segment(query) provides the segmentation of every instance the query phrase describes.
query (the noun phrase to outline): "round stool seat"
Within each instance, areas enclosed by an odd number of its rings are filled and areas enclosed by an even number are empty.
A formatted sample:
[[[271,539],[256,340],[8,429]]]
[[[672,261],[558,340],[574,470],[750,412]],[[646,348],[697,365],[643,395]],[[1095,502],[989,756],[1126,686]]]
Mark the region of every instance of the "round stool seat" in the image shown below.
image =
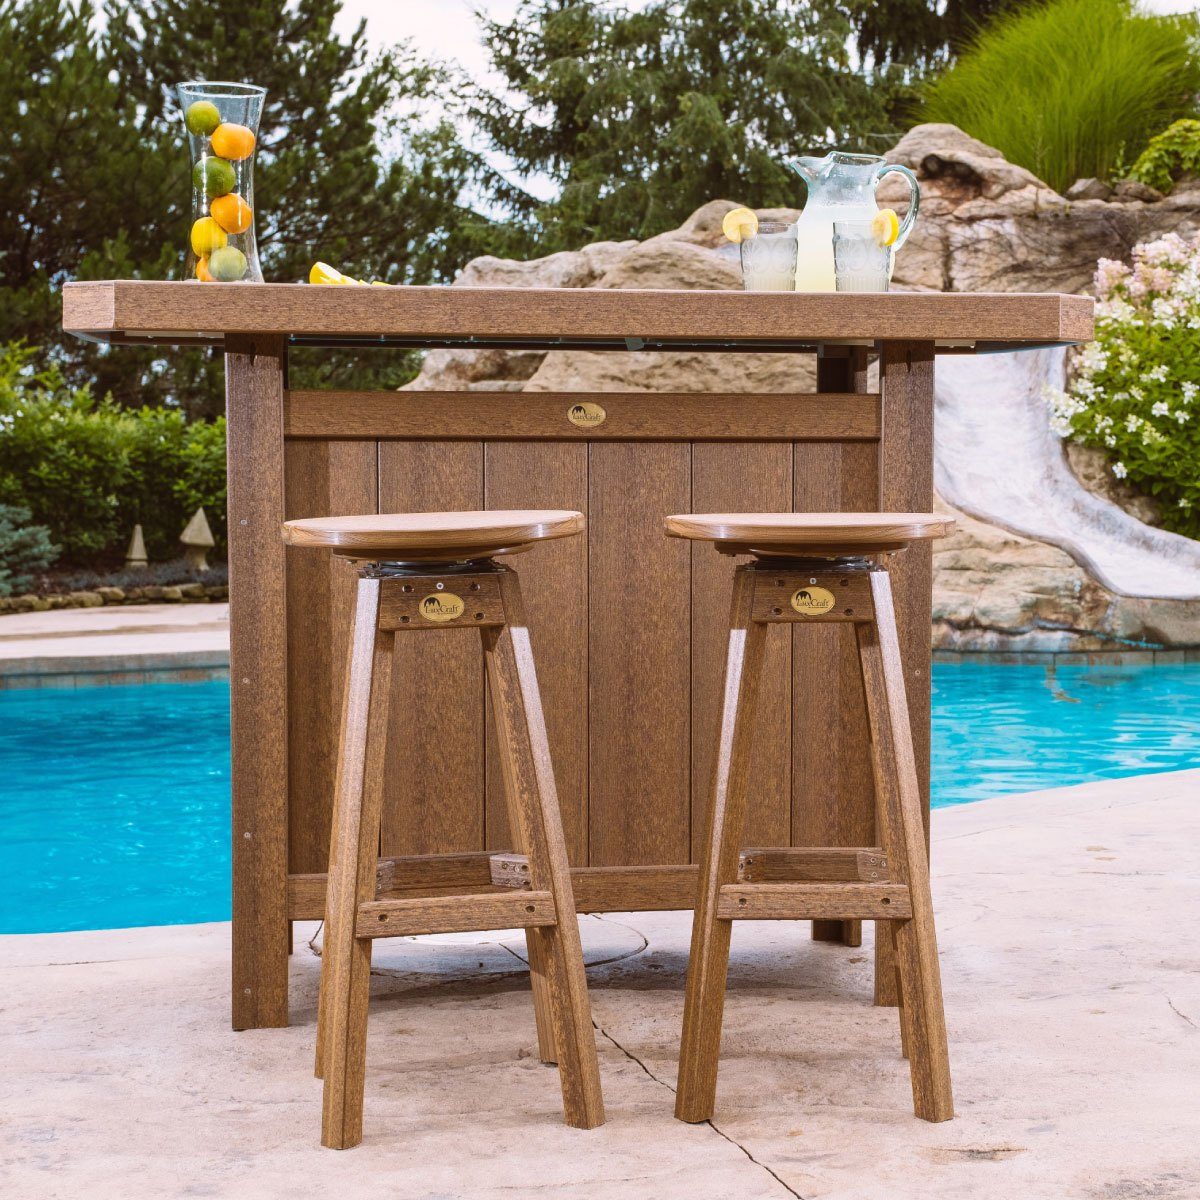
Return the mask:
[[[853,555],[901,548],[912,541],[939,538],[954,531],[954,519],[948,516],[926,513],[710,513],[673,515],[666,518],[666,532],[669,536],[716,543],[727,548],[770,555],[791,556],[841,554]]]
[[[583,515],[573,510],[498,510],[486,511],[406,513],[299,519],[283,523],[283,539],[288,545],[327,548],[346,557],[381,560],[418,561],[464,560],[517,552],[535,542],[579,534],[585,527]]]

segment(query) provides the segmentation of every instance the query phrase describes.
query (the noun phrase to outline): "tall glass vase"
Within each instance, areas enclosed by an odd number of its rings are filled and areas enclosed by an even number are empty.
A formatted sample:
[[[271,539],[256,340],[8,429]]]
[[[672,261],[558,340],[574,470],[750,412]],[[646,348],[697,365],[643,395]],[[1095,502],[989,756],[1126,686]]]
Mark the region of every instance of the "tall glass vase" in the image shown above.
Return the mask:
[[[194,81],[178,85],[177,92],[188,137],[191,159],[191,219],[185,263],[185,278],[209,282],[263,282],[255,235],[253,172],[265,89],[254,85],[224,82]]]

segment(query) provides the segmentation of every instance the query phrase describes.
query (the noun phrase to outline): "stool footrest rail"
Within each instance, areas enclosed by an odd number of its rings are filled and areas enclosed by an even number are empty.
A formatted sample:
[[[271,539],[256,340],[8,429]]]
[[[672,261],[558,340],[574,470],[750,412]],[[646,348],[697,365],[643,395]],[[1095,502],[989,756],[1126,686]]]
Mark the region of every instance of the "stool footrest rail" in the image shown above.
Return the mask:
[[[366,902],[358,906],[355,934],[356,938],[373,938],[556,925],[557,919],[552,892],[546,891],[521,891],[486,894],[384,899]]]
[[[908,920],[913,915],[908,885],[896,883],[826,883],[801,883],[730,884],[720,888],[716,917],[720,920],[747,919],[766,920],[843,919]]]

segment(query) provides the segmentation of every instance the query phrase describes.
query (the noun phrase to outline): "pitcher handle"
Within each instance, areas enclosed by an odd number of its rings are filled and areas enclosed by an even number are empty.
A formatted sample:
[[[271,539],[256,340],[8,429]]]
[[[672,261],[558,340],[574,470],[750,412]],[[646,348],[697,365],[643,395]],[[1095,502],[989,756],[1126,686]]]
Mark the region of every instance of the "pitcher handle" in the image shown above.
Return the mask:
[[[875,178],[876,187],[886,174],[893,172],[901,174],[909,183],[910,191],[910,208],[900,225],[898,235],[892,248],[894,252],[904,245],[918,214],[920,201],[920,190],[918,181],[914,173],[903,164],[884,164],[876,171]]]

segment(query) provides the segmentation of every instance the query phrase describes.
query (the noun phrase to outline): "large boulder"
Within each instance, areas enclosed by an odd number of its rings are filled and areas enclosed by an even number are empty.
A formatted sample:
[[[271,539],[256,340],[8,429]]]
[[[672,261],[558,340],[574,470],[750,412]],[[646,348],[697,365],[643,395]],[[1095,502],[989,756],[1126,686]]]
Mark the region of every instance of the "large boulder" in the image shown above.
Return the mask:
[[[1082,292],[1089,289],[1098,258],[1127,258],[1134,245],[1172,230],[1188,235],[1200,229],[1200,189],[1184,183],[1171,196],[1083,180],[1066,199],[1031,173],[952,125],[917,125],[886,157],[911,167],[922,184],[921,216],[897,263],[894,286],[905,290]],[[962,514],[959,530],[935,555],[935,641],[946,649],[1094,650],[1139,644],[1200,645],[1200,603],[1127,596],[1107,588],[1068,550]],[[432,351],[411,388],[488,390],[797,391],[814,387],[815,366],[811,356],[775,355],[468,351]],[[715,199],[695,212],[681,227],[642,242],[603,242],[529,262],[482,258],[469,263],[455,283],[470,286],[729,289],[741,286],[736,249],[723,238],[720,220],[736,201]],[[908,188],[892,176],[880,187],[880,202],[903,207]],[[1092,456],[1074,456],[1085,485],[1106,489]],[[1153,514],[1133,493],[1110,497],[1143,518]],[[759,210],[760,219],[795,220],[797,210]],[[939,477],[956,464],[939,463]]]

